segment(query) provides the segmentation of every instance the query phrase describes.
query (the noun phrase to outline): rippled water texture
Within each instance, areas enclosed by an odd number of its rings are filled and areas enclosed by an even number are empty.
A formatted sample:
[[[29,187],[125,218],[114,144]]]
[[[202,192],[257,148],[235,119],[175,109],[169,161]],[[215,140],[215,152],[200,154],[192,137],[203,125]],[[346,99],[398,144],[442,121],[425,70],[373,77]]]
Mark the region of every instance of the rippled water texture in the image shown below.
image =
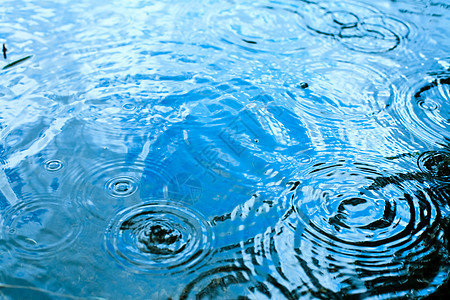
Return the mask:
[[[0,208],[0,294],[2,299],[397,299],[445,299],[449,297],[450,263],[450,3],[444,0],[317,1],[295,0],[227,1],[205,0],[190,1],[92,0],[69,1],[3,0],[0,9]]]

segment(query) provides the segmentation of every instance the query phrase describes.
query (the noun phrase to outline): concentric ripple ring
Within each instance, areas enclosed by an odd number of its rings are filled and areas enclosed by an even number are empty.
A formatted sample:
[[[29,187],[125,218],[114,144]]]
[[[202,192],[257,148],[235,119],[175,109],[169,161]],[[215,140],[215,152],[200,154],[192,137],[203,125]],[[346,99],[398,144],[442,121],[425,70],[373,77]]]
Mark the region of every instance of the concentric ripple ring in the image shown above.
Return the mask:
[[[438,69],[433,71],[434,67],[425,74],[419,72],[406,74],[405,79],[398,83],[399,89],[399,95],[395,97],[394,107],[401,123],[415,136],[429,143],[440,144],[442,140],[450,139],[450,119],[449,115],[450,111],[448,103],[450,98],[450,91],[449,87],[450,81],[450,72]]]
[[[16,205],[11,207],[4,212],[1,224],[2,228],[0,233],[3,239],[7,240],[13,245],[18,256],[30,259],[42,259],[50,257],[58,253],[69,246],[77,237],[82,230],[81,221],[77,216],[76,210],[62,202],[51,199],[32,199],[31,201],[21,202]]]
[[[128,208],[118,213],[116,217],[112,220],[105,233],[105,249],[118,263],[134,273],[169,274],[181,272],[187,272],[206,258],[211,249],[214,238],[210,226],[201,215],[192,209],[182,206],[176,203],[162,202],[152,202]]]
[[[320,255],[316,253],[315,258],[303,263],[313,270],[320,264],[330,264],[328,276],[334,277],[337,282],[342,282],[353,276],[348,274],[358,274],[358,279],[339,292],[358,294],[361,286],[367,287],[367,292],[373,293],[371,287],[376,287],[377,295],[391,297],[395,293],[401,293],[402,289],[409,289],[420,295],[428,293],[437,287],[437,282],[447,275],[445,263],[448,253],[447,242],[440,224],[441,214],[435,202],[427,192],[418,188],[413,182],[396,183],[385,186],[370,185],[375,178],[384,178],[384,171],[370,164],[364,163],[355,163],[349,164],[342,160],[335,164],[321,163],[316,164],[308,175],[299,194],[292,198],[293,213],[287,225],[295,231],[295,247],[299,253],[322,251]],[[429,268],[426,279],[429,284],[419,285],[411,279],[411,274],[420,270],[422,261],[435,261]],[[337,273],[335,271],[346,268],[346,272]],[[331,285],[325,288],[335,289],[339,287]],[[310,256],[302,254],[300,260]],[[335,184],[338,179],[340,183],[339,189]]]

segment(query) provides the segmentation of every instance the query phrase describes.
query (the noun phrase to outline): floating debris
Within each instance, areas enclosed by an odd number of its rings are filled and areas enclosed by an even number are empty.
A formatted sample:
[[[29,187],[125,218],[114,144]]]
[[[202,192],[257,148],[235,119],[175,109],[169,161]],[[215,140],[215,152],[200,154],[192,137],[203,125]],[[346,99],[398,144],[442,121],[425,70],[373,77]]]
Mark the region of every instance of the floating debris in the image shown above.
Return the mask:
[[[4,70],[10,68],[27,60],[33,56],[31,55],[25,57],[8,64],[2,68]]]
[[[3,55],[4,59],[7,59],[7,54],[6,56],[7,49],[5,43],[3,43],[3,47],[2,52],[3,50]]]
[[[304,82],[302,82],[298,84],[298,87],[304,89],[308,88],[309,87],[308,83]]]

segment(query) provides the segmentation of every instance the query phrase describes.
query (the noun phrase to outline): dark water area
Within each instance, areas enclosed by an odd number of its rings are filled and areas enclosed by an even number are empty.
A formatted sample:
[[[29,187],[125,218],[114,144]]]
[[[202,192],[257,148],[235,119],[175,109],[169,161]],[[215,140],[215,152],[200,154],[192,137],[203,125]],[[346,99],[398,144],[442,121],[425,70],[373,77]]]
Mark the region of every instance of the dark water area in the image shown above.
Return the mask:
[[[276,1],[195,1],[89,0],[69,1],[3,0],[0,9],[0,41],[3,45],[0,63],[0,294],[3,299],[446,299],[450,294],[450,38],[450,2],[437,0],[321,1],[284,0]]]

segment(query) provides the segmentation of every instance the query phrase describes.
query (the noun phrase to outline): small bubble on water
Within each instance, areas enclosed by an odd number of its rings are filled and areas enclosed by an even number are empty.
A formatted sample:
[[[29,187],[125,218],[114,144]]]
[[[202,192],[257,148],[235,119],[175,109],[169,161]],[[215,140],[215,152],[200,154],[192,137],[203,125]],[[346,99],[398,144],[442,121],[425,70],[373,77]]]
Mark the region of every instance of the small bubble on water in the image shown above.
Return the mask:
[[[136,109],[136,106],[134,104],[130,103],[127,103],[123,105],[122,108],[127,111],[131,111]]]
[[[63,163],[61,161],[57,160],[50,160],[46,162],[45,167],[48,171],[54,172],[59,170],[62,169],[63,165]]]
[[[434,100],[429,99],[425,99],[425,101],[419,101],[418,103],[419,107],[425,110],[432,111],[437,109],[438,108],[438,104],[433,101]]]
[[[308,83],[304,82],[302,82],[298,84],[298,87],[302,89],[305,89],[309,87]]]
[[[129,196],[133,194],[137,189],[137,184],[135,179],[130,177],[116,177],[118,178],[114,178],[107,182],[107,190],[111,195],[120,197],[121,196]]]

